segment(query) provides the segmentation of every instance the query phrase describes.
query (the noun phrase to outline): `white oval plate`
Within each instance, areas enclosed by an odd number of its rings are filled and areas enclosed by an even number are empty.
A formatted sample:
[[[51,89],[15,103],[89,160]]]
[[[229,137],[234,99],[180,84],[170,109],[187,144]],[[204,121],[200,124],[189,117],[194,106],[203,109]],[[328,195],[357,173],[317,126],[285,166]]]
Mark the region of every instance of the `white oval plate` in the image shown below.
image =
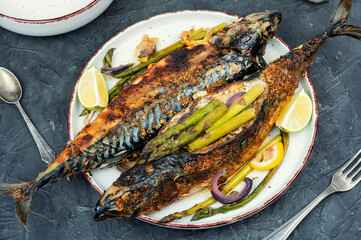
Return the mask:
[[[68,0],[0,0],[0,26],[17,33],[33,36],[50,36],[65,33],[76,29],[88,23],[97,17],[111,4],[112,0],[84,0],[80,1]]]
[[[278,171],[261,193],[245,206],[237,210],[232,211],[225,214],[219,214],[212,217],[197,221],[190,221],[191,216],[165,224],[159,224],[158,221],[163,217],[171,213],[184,210],[210,197],[210,193],[203,191],[186,198],[171,205],[156,213],[140,216],[138,218],[147,222],[168,227],[188,229],[196,229],[207,228],[224,225],[247,217],[262,209],[271,203],[285,191],[289,187],[299,174],[307,161],[313,146],[316,134],[318,114],[316,96],[309,75],[301,79],[301,84],[313,100],[313,116],[310,123],[300,132],[294,134],[290,134],[290,143],[288,151]],[[99,68],[101,67],[103,58],[109,48],[116,48],[113,61],[114,65],[132,62],[136,62],[135,55],[135,51],[136,45],[140,42],[143,35],[147,34],[151,37],[158,37],[159,41],[158,50],[179,40],[179,36],[182,31],[191,28],[194,24],[196,28],[201,27],[211,27],[223,22],[229,22],[237,20],[239,17],[220,12],[204,11],[181,11],[178,12],[162,14],[140,22],[133,25],[119,33],[103,45],[90,60],[84,68],[83,71],[93,65]],[[92,175],[84,174],[91,184],[101,195],[119,176],[120,172],[115,167],[92,171]],[[76,96],[76,86],[75,85],[70,104],[69,115],[69,135],[72,140],[83,127],[83,117],[79,117],[82,108]],[[265,58],[267,62],[277,58],[281,55],[289,51],[289,47],[278,38],[274,38],[268,44],[266,50]],[[255,181],[254,188],[262,179],[266,173],[255,171],[250,174],[258,177]],[[115,82],[115,80],[107,81],[108,87],[111,87]]]

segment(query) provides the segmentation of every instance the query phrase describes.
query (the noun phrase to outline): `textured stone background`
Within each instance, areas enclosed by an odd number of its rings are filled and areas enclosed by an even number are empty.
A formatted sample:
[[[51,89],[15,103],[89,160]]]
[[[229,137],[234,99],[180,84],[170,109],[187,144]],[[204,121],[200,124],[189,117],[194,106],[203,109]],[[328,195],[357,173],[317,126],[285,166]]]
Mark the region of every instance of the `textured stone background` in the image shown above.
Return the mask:
[[[82,175],[75,176],[71,184],[65,180],[40,190],[35,199],[29,221],[29,233],[24,232],[21,226],[14,217],[14,203],[11,196],[0,196],[0,239],[260,239],[291,217],[327,187],[334,171],[347,159],[361,147],[361,136],[361,78],[361,42],[344,36],[330,40],[319,52],[310,68],[309,72],[316,90],[319,106],[319,127],[315,145],[307,165],[289,190],[270,206],[249,218],[229,225],[213,229],[190,231],[167,229],[136,220],[122,220],[103,222],[92,221],[93,207],[99,196]],[[21,81],[24,91],[22,103],[28,114],[51,147],[59,153],[68,139],[67,126],[68,105],[74,84],[84,65],[100,46],[119,31],[143,19],[165,12],[190,9],[204,9],[222,11],[243,16],[249,13],[271,9],[280,9],[283,13],[283,20],[277,34],[293,48],[322,30],[328,22],[338,2],[336,1],[320,5],[314,5],[302,0],[238,0],[185,0],[145,0],[143,1],[114,1],[110,7],[94,21],[78,30],[58,36],[39,38],[19,35],[0,28],[0,66],[11,69]],[[35,144],[19,112],[16,107],[0,102],[0,182],[19,182],[32,180],[47,166],[41,161]],[[349,192],[333,195],[321,203],[299,226],[290,239],[361,239],[361,185]],[[355,1],[349,22],[361,24],[361,1]]]

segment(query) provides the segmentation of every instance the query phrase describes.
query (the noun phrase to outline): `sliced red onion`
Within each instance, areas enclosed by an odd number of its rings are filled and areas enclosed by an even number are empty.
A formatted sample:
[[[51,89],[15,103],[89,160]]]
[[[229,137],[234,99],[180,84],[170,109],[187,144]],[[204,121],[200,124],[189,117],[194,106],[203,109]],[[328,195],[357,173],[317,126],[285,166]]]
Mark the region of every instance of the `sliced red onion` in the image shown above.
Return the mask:
[[[214,177],[212,181],[212,188],[211,193],[214,198],[218,201],[224,204],[229,204],[240,201],[241,200],[248,195],[252,188],[252,180],[246,177],[242,180],[246,183],[246,185],[243,190],[238,193],[235,195],[226,195],[221,192],[218,188],[217,183],[219,178],[223,175],[225,175],[225,171],[219,171]]]
[[[107,74],[111,75],[120,73],[121,72],[126,70],[132,66],[134,64],[130,63],[129,64],[123,65],[121,65],[117,67],[110,67],[104,66],[101,68],[101,72]]]
[[[227,107],[229,107],[237,100],[245,94],[245,92],[238,92],[236,93],[229,98],[226,104]]]

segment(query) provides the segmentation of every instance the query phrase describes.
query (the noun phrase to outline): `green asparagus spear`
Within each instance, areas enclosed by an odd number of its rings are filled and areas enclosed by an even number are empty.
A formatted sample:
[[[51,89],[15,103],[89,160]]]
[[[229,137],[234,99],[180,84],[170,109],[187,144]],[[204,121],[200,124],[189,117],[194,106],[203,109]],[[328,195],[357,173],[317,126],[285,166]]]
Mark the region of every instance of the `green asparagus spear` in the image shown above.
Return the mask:
[[[109,100],[110,100],[116,96],[122,88],[122,87],[126,81],[127,83],[128,81],[131,77],[132,76],[128,76],[126,77],[125,77],[119,80],[108,92],[109,96]]]
[[[169,128],[169,129],[162,133],[158,135],[158,136],[147,143],[142,152],[142,155],[148,154],[152,152],[154,148],[164,143],[170,138],[178,134],[182,131],[189,127],[194,125],[200,120],[207,114],[211,111],[218,105],[221,103],[217,100],[214,100],[214,101],[208,104],[204,107],[198,110],[180,122]]]
[[[107,52],[103,59],[103,65],[107,67],[112,67],[112,61],[113,53],[115,49],[116,48],[110,48]]]
[[[83,109],[79,116],[85,116],[91,112],[92,111],[85,108],[83,108]]]
[[[218,119],[227,111],[227,106],[221,102],[215,108],[192,127],[187,129],[182,132],[180,136],[176,139],[170,139],[165,143],[155,149],[150,156],[148,160],[151,161],[159,158],[169,154],[176,151],[190,142],[202,133]]]
[[[218,213],[225,213],[239,208],[245,205],[257,196],[264,188],[268,183],[270,179],[271,179],[278,169],[279,165],[278,166],[270,170],[266,176],[258,186],[248,195],[243,199],[237,202],[232,204],[224,205],[222,207],[216,208],[208,207],[208,206],[197,211],[192,218],[191,221],[200,220],[200,219],[212,216]]]
[[[258,84],[254,86],[249,90],[239,99],[231,105],[225,115],[223,116],[214,123],[207,131],[208,132],[212,131],[214,129],[232,118],[242,111],[256,99],[264,90],[264,88],[260,85]]]
[[[221,125],[205,134],[193,142],[188,145],[191,151],[195,151],[207,146],[217,140],[234,130],[236,129],[256,116],[252,108],[249,108]]]
[[[289,134],[285,132],[281,131],[282,138],[284,149],[284,156],[286,155],[289,145]]]
[[[109,90],[109,101],[113,99],[122,89],[125,84],[130,82],[134,80],[137,76],[141,74],[147,70],[147,68],[142,68],[144,69],[140,69],[139,71],[134,74],[130,76],[125,77],[119,80],[113,88]]]
[[[149,64],[157,62],[168,55],[175,50],[179,49],[185,46],[181,41],[179,41],[163,49],[156,52],[153,57],[148,60],[147,62],[143,63],[141,63],[127,70],[113,76],[113,77],[118,78],[122,78],[124,77],[132,74],[143,68],[147,67]],[[205,37],[205,32],[203,29],[199,29],[189,36],[191,40],[197,40],[201,39]],[[226,23],[222,23],[212,28],[212,34],[216,34],[219,30],[223,29],[226,25]]]
[[[227,110],[227,106],[223,103],[222,102],[214,109],[202,119],[194,126],[188,130],[177,139],[179,142],[176,147],[181,147],[190,142],[193,140],[207,129],[224,114]]]

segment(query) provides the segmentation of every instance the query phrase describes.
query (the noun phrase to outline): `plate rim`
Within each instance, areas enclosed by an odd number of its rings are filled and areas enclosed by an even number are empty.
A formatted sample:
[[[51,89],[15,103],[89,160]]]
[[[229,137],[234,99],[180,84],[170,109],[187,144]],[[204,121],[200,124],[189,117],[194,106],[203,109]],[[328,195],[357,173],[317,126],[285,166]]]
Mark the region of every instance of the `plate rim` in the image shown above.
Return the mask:
[[[308,83],[310,84],[311,92],[314,102],[314,110],[315,114],[314,118],[314,132],[306,155],[302,162],[301,166],[296,171],[293,176],[281,190],[270,199],[259,206],[247,212],[229,219],[216,221],[217,222],[198,224],[188,224],[172,222],[166,223],[160,223],[156,220],[145,215],[138,216],[137,219],[158,226],[176,229],[191,230],[198,230],[210,228],[219,227],[239,221],[251,216],[256,213],[262,210],[273,203],[277,199],[288,189],[297,178],[304,168],[310,156],[315,143],[318,127],[318,122],[319,114],[318,103],[315,89],[309,74],[307,70],[305,76]],[[160,14],[143,19],[123,29],[108,40],[98,49],[86,63],[74,85],[73,91],[69,102],[68,121],[68,131],[69,139],[71,136],[71,119],[72,103],[74,100],[76,87],[80,78],[84,71],[88,68],[89,62],[91,62],[106,45],[119,35],[125,31],[151,19],[173,14],[193,12],[224,14],[231,17],[242,18],[241,16],[220,11],[206,10],[181,10],[177,11],[173,11]],[[103,192],[94,181],[89,172],[84,172],[83,174],[92,187],[102,196]],[[276,35],[274,37],[290,50],[291,50],[290,46],[284,42],[281,38]]]
[[[42,19],[26,19],[15,17],[10,16],[2,13],[0,13],[0,18],[2,18],[13,21],[18,23],[29,24],[42,24],[58,22],[74,17],[90,9],[102,0],[93,0],[92,2],[81,8],[77,10],[67,14],[60,16],[61,17]]]

